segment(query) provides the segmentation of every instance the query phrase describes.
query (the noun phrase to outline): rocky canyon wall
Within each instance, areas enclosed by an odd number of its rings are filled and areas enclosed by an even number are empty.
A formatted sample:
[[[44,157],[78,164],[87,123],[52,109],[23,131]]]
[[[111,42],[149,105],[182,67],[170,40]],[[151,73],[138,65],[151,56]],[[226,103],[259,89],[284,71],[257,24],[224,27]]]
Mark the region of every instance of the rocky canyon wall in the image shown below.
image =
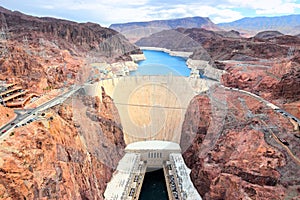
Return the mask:
[[[181,146],[184,150],[183,155],[188,167],[192,169],[191,176],[194,184],[203,198],[204,199],[226,199],[230,200],[241,199],[296,199],[300,198],[299,172],[300,158],[299,139],[295,135],[300,133],[295,132],[291,123],[279,114],[269,109],[263,104],[254,98],[238,92],[228,91],[221,88],[214,88],[212,92],[196,96],[191,102],[186,113],[182,131]],[[223,100],[222,107],[218,101]]]
[[[141,54],[139,48],[132,44],[121,34],[111,29],[102,27],[98,24],[90,23],[78,23],[70,21],[52,18],[42,18],[30,16],[15,11],[13,12],[4,8],[0,7],[0,27],[2,27],[0,37],[0,79],[12,81],[19,83],[24,87],[32,89],[36,92],[41,93],[53,88],[60,88],[74,83],[76,78],[78,78],[81,70],[90,64],[106,62],[111,63],[115,62],[132,61],[130,54]]]
[[[103,101],[101,103],[99,98],[86,96],[81,90],[81,92],[63,104],[47,111],[44,117],[40,116],[37,120],[25,126],[16,129],[6,138],[0,143],[0,199],[15,199],[13,200],[24,199],[103,199],[103,195],[107,183],[110,179],[115,168],[119,160],[123,155],[123,151],[125,147],[122,130],[117,111],[112,102],[112,99],[103,92],[102,97]]]

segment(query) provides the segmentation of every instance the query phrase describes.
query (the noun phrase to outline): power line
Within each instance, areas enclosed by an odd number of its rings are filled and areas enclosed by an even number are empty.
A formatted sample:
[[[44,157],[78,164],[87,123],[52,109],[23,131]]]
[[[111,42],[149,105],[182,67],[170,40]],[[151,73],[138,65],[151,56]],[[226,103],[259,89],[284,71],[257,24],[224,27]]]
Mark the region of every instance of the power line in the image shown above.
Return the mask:
[[[120,105],[128,106],[139,107],[146,107],[155,108],[159,108],[172,109],[185,110],[188,108],[184,107],[177,107],[167,106],[151,105],[135,104],[123,103],[111,102],[111,104]]]
[[[124,103],[116,102],[108,102],[106,103],[112,104],[125,106],[142,107],[158,108],[173,109],[183,110],[187,110],[189,108],[185,107],[179,107],[165,106],[153,105],[137,104]],[[224,110],[235,111],[238,109],[232,108],[218,108],[218,110]],[[202,108],[198,110],[211,110],[210,106],[209,108]],[[274,110],[271,108],[264,108],[261,110]]]

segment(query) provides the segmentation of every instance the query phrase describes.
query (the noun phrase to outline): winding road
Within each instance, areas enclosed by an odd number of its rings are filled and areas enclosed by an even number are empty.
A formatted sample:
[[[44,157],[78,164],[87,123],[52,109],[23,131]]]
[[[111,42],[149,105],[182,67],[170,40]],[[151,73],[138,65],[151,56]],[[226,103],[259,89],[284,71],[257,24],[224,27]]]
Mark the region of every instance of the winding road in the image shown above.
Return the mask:
[[[238,89],[236,88],[232,88],[226,87],[222,85],[222,87],[226,89],[226,90],[235,91],[241,92],[253,97],[266,104],[266,106],[270,107],[272,109],[276,112],[281,114],[285,117],[295,121],[296,123],[297,121],[299,128],[300,126],[300,120],[291,114],[282,109],[268,101],[259,96],[247,91]],[[283,147],[294,161],[296,164],[300,166],[300,159],[296,156],[293,153],[289,147],[281,141],[281,139],[273,132],[271,128],[269,129],[268,129],[274,139],[279,145]],[[267,127],[268,127],[268,124],[263,120],[259,120]]]
[[[18,110],[14,112],[18,115],[17,116],[16,118],[0,128],[0,140],[1,140],[7,135],[17,126],[17,127],[27,123],[30,120],[36,117],[37,113],[48,109],[54,106],[58,105],[62,103],[71,96],[77,91],[83,87],[81,86],[72,86],[68,91],[41,105],[34,109]]]

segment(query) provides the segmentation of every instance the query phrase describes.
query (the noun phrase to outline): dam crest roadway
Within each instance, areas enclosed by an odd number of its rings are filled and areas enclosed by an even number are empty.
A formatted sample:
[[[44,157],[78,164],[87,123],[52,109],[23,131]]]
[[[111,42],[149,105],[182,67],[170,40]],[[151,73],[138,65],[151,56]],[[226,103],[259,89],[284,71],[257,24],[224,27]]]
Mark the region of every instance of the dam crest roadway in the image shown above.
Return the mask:
[[[123,129],[125,143],[127,144],[124,157],[120,161],[116,170],[111,180],[108,184],[104,195],[106,199],[138,199],[146,171],[152,169],[163,169],[168,193],[169,199],[190,199],[197,200],[201,198],[190,179],[190,170],[185,164],[181,153],[182,151],[179,145],[181,136],[182,126],[187,108],[194,96],[200,93],[208,91],[211,86],[219,83],[212,80],[170,75],[168,76],[130,76],[104,80],[91,84],[85,84],[84,88],[87,95],[94,96],[98,96],[102,102],[102,90],[111,97],[118,111]]]

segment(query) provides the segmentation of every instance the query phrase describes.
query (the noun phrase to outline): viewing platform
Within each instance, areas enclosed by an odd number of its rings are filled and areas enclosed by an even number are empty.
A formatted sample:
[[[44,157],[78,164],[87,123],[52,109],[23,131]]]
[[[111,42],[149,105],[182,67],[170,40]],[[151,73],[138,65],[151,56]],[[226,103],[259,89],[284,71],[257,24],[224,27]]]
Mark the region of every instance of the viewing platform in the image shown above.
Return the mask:
[[[29,102],[33,100],[35,99],[33,98],[37,98],[41,95],[34,93],[30,93],[30,91],[28,90],[23,89],[23,87],[16,85],[18,84],[12,83],[10,84],[4,84],[0,85],[0,103],[5,106],[7,107],[14,108],[22,108]]]

